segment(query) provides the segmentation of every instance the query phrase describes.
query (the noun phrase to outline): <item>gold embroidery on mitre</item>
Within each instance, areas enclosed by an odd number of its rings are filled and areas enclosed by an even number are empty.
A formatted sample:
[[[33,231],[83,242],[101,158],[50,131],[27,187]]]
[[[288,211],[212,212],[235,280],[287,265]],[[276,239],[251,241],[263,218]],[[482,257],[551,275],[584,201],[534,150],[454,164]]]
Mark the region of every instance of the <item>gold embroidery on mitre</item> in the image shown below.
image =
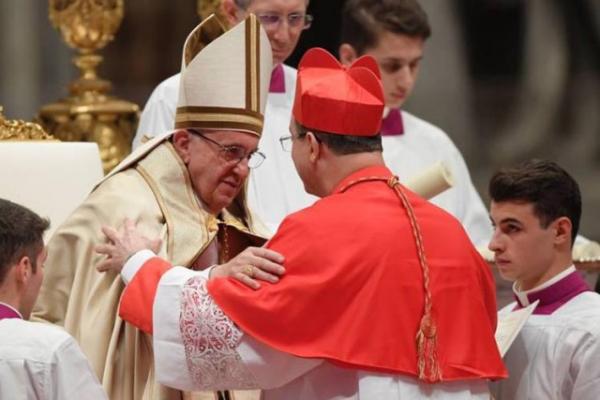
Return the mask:
[[[256,38],[254,42],[255,44],[255,50],[254,54],[255,60],[255,67],[254,72],[255,76],[254,80],[256,87],[255,93],[254,95],[256,107],[255,111],[259,112],[260,108],[260,101],[261,95],[260,91],[261,85],[260,79],[261,75],[260,63],[260,59],[259,55],[261,54],[260,43],[260,27],[257,23],[255,34],[256,34]]]
[[[252,132],[259,136],[261,135],[263,126],[264,116],[258,112],[242,109],[223,107],[189,106],[183,106],[176,109],[175,128],[187,128],[191,127],[213,129],[239,129]]]
[[[226,29],[216,16],[212,14],[197,27],[190,35],[186,41],[184,51],[184,58],[186,67],[202,49],[226,32]]]
[[[176,122],[192,121],[205,122],[217,122],[221,121],[225,124],[229,121],[249,124],[262,125],[262,120],[252,116],[244,115],[220,114],[191,113],[186,113],[184,114],[178,114],[176,118]]]
[[[180,114],[191,113],[221,114],[238,114],[252,116],[262,120],[264,115],[259,111],[257,112],[241,108],[218,106],[181,106],[176,108],[176,113]]]
[[[259,56],[260,46],[260,38],[259,34],[260,30],[260,26],[256,17],[254,14],[250,14],[245,22],[246,34],[246,41],[245,45],[246,53],[246,108],[255,112],[259,111],[260,103],[260,81],[259,77],[260,67],[260,60]]]
[[[227,121],[224,123],[221,121],[206,121],[202,122],[192,121],[184,121],[176,123],[175,129],[184,129],[191,128],[198,129],[221,130],[241,131],[252,134],[261,137],[262,125],[244,123],[231,121]]]

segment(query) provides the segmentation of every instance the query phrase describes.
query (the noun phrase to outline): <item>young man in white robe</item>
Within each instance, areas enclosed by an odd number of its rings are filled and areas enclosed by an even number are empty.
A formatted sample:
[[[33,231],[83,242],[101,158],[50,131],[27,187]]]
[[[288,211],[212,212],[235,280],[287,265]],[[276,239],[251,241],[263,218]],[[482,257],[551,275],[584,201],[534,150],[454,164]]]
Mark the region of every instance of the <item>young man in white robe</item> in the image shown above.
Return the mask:
[[[502,277],[513,282],[513,290],[516,301],[501,310],[499,314],[504,315],[527,306],[537,301],[537,306],[505,357],[509,378],[494,385],[495,398],[499,400],[551,399],[556,400],[567,399],[590,400],[600,398],[600,295],[591,291],[573,264],[571,250],[578,230],[581,213],[581,198],[578,185],[570,175],[554,162],[533,160],[514,167],[501,170],[492,177],[489,187],[491,202],[490,211],[495,231],[488,248],[494,252],[496,265]]]
[[[386,109],[382,128],[383,154],[386,163],[403,182],[440,160],[449,168],[454,178],[453,187],[430,200],[453,215],[462,223],[474,244],[479,247],[485,247],[492,236],[486,209],[472,182],[467,166],[460,152],[449,137],[443,130],[401,109],[411,94],[417,79],[426,41],[431,31],[427,16],[416,0],[348,0],[345,4],[342,15],[341,45],[339,49],[340,60],[348,66],[360,55],[369,55],[375,58],[380,68],[384,90]]]
[[[266,159],[260,169],[252,171],[248,180],[248,191],[247,196],[250,209],[257,214],[270,231],[274,232],[283,218],[289,213],[312,204],[316,198],[306,193],[296,172],[289,154],[282,149],[279,139],[287,134],[296,82],[296,69],[284,64],[295,48],[302,32],[310,27],[312,16],[306,14],[309,0],[222,0],[222,15],[227,16],[229,26],[236,25],[250,13],[256,15],[267,34],[273,51],[273,66],[264,119],[264,126],[259,146],[266,155]],[[147,102],[141,115],[136,135],[133,142],[134,149],[144,140],[174,128],[175,112],[179,87],[180,73],[165,80],[156,87]]]
[[[73,338],[61,328],[41,323],[28,321],[31,311],[44,277],[44,264],[47,254],[43,239],[43,235],[49,225],[49,221],[42,218],[30,210],[7,200],[0,199],[0,399],[40,399],[51,400],[108,399],[88,361]]]

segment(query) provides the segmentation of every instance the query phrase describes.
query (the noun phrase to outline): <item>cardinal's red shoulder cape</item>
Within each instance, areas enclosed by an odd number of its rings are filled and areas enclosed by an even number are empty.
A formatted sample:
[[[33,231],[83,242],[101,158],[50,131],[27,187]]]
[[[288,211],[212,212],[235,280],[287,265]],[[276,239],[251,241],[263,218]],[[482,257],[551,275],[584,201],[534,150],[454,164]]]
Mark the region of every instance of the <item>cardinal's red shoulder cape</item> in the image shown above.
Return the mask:
[[[220,307],[247,334],[276,349],[302,357],[323,358],[342,366],[417,376],[417,354],[415,338],[423,312],[424,301],[423,278],[416,247],[407,215],[396,193],[383,181],[363,182],[342,190],[349,182],[368,176],[391,177],[390,171],[381,165],[364,169],[346,178],[332,194],[318,201],[313,206],[288,216],[267,246],[285,256],[286,273],[277,284],[263,283],[261,288],[255,291],[232,279],[215,279],[208,282],[208,291]],[[437,326],[437,352],[443,381],[481,378],[502,378],[507,376],[494,339],[496,323],[495,287],[489,268],[470,242],[460,223],[446,212],[405,189],[422,232],[424,247],[430,270],[433,313]]]

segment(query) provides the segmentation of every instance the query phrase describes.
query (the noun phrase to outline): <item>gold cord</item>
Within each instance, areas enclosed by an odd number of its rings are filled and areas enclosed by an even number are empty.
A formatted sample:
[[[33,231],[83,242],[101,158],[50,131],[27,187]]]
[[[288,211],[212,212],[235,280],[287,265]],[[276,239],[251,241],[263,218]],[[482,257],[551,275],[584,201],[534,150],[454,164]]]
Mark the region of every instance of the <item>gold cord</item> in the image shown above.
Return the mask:
[[[371,176],[358,179],[350,182],[338,191],[341,192],[356,184],[368,181],[385,181],[389,187],[393,189],[401,201],[408,215],[416,245],[419,259],[423,275],[424,297],[424,310],[416,337],[418,360],[417,362],[419,379],[432,383],[441,381],[442,378],[441,371],[437,357],[437,327],[432,315],[432,299],[430,287],[430,283],[429,266],[426,259],[421,232],[412,207],[396,176],[387,178],[379,176]]]

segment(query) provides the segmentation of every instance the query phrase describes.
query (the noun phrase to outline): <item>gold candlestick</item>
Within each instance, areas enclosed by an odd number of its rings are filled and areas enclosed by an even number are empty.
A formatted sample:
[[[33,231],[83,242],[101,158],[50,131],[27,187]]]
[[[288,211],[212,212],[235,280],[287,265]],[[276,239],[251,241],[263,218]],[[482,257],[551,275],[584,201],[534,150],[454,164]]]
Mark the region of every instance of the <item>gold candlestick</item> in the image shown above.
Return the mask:
[[[98,77],[96,69],[103,59],[97,52],[113,39],[123,18],[124,0],[49,0],[49,17],[53,25],[60,31],[64,41],[72,48],[76,49],[80,52],[73,60],[82,75],[68,86],[70,95],[66,98],[42,107],[39,114],[39,120],[47,130],[61,140],[70,141],[93,141],[98,144],[103,165],[104,171],[108,172],[130,153],[132,140],[139,116],[139,108],[136,104],[107,95],[111,88],[111,83]]]

